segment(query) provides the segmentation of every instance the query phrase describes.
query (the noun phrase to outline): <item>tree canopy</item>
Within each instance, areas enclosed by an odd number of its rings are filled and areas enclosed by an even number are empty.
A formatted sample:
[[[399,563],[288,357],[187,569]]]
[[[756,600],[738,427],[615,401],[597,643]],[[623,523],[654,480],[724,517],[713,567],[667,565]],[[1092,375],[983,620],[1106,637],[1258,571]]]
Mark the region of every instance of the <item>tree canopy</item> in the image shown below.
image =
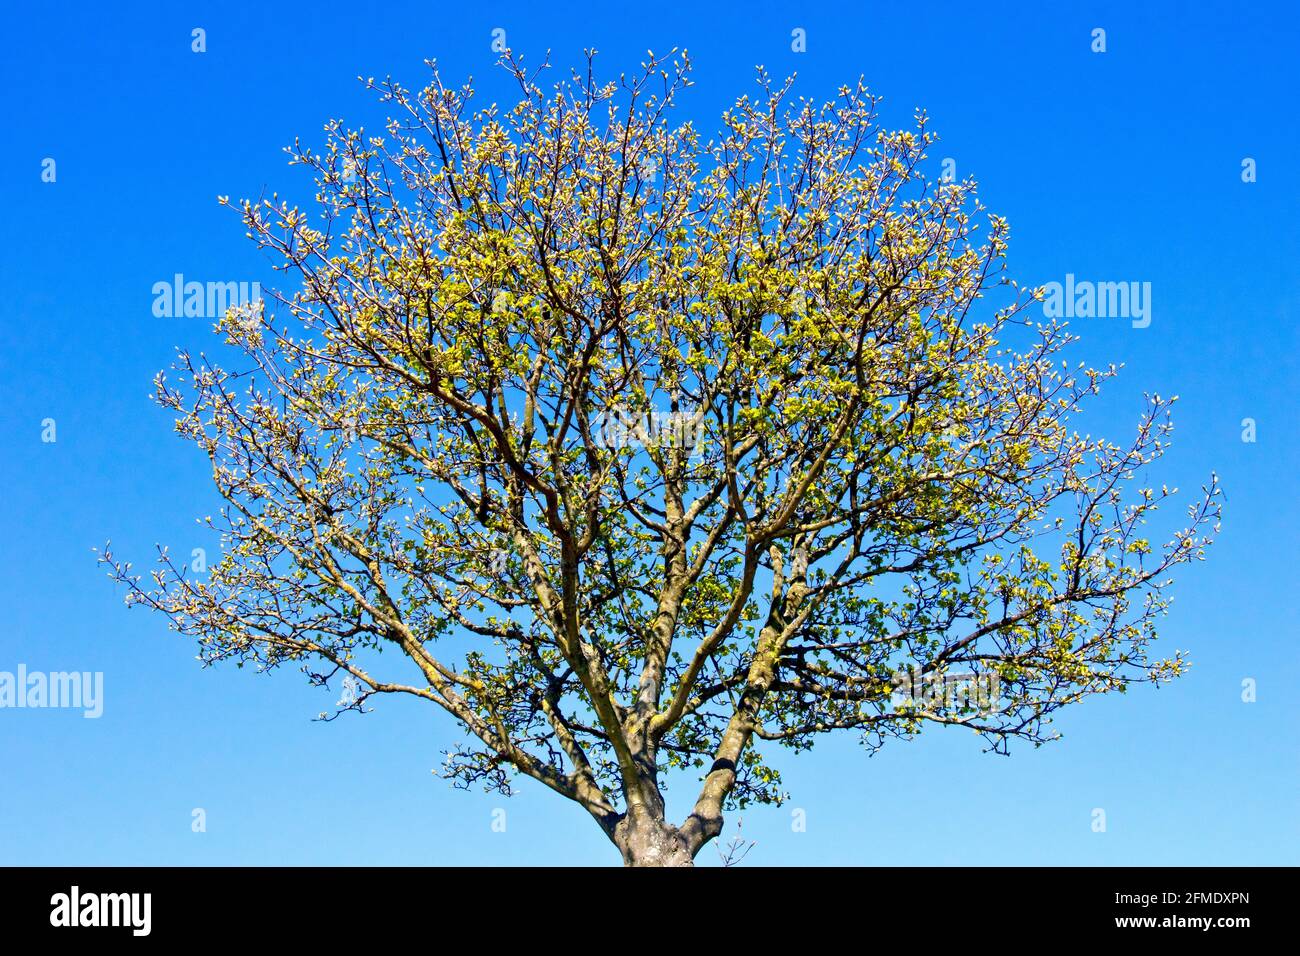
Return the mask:
[[[631,864],[689,862],[722,828],[725,808],[782,799],[781,778],[765,759],[777,744],[801,750],[831,730],[855,732],[870,749],[937,724],[971,728],[993,749],[1052,738],[1051,715],[1086,696],[1177,677],[1184,661],[1152,650],[1172,567],[1201,557],[1219,515],[1215,481],[1190,503],[1186,525],[1153,543],[1145,526],[1173,491],[1137,486],[1167,444],[1169,400],[1150,396],[1131,440],[1118,444],[1078,433],[1069,421],[1118,369],[1070,368],[1060,356],[1073,337],[1007,276],[1008,224],[979,205],[975,184],[927,175],[928,120],[890,131],[861,80],[819,104],[759,72],[757,94],[739,98],[710,140],[673,113],[690,80],[689,58],[673,53],[613,82],[597,81],[592,63],[553,88],[508,55],[518,103],[475,108],[472,86],[446,87],[437,72],[418,94],[390,79],[366,81],[393,115],[380,136],[328,123],[323,148],[289,148],[317,183],[309,210],[272,198],[238,204],[249,234],[289,279],[267,302],[231,309],[220,325],[239,359],[233,370],[184,352],[156,389],[180,433],[207,453],[224,508],[207,522],[222,535],[222,558],[199,576],[165,552],[148,580],[105,551],[131,602],[164,611],[177,631],[198,638],[204,663],[297,664],[318,684],[351,682],[341,710],[365,710],[387,694],[415,695],[443,708],[466,730],[443,769],[455,782],[507,791],[522,774],[583,806]],[[689,785],[694,808],[678,823],[666,819],[663,789]]]

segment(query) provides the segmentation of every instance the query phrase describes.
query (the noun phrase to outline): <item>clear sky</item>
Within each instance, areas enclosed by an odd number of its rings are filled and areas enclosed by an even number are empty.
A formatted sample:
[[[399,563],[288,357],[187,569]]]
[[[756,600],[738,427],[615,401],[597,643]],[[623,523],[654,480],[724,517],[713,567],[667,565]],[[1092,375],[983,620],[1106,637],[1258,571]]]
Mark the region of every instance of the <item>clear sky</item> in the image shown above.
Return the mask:
[[[1025,284],[1078,280],[1151,282],[1152,323],[1141,329],[1122,319],[1076,319],[1078,360],[1127,363],[1088,426],[1126,440],[1147,391],[1179,395],[1174,448],[1150,478],[1192,492],[1215,470],[1227,491],[1223,535],[1205,563],[1182,571],[1160,647],[1190,652],[1191,674],[1173,685],[1088,701],[1060,716],[1064,741],[994,757],[971,734],[933,731],[868,758],[849,737],[781,762],[791,802],[743,814],[754,864],[1211,864],[1300,863],[1297,599],[1297,322],[1300,318],[1296,5],[1279,0],[1245,3],[792,4],[341,3],[13,4],[4,29],[0,348],[0,671],[103,671],[104,715],[91,721],[75,710],[0,709],[0,864],[375,864],[618,863],[618,855],[581,810],[525,780],[515,799],[456,791],[430,772],[459,735],[447,717],[414,702],[382,701],[374,714],[319,724],[311,718],[334,701],[290,669],[267,679],[232,669],[203,670],[161,617],[127,609],[90,551],[106,541],[145,566],[156,540],[183,554],[204,543],[193,520],[215,510],[205,464],[147,396],[175,346],[212,349],[209,320],[154,317],[152,286],[178,273],[202,281],[270,278],[235,217],[215,199],[302,189],[280,149],[298,135],[316,144],[330,116],[378,127],[381,115],[355,77],[391,74],[418,89],[434,57],[450,79],[474,75],[485,102],[509,93],[490,46],[494,28],[533,62],[547,50],[564,73],[594,46],[607,72],[637,68],[644,51],[686,47],[698,69],[680,114],[709,130],[727,103],[752,88],[754,66],[799,74],[798,92],[820,97],[864,74],[896,126],[924,106],[943,142],[930,154],[979,179],[983,202],[1012,223],[1011,271]],[[191,52],[193,28],[206,30],[206,53]],[[506,807],[506,832],[493,832],[493,809]],[[42,420],[55,419],[57,441],[42,442]],[[1092,53],[1094,28],[1106,30],[1106,52]],[[806,53],[791,50],[794,29],[806,30]],[[206,832],[192,832],[193,809],[206,811]],[[1242,182],[1244,159],[1254,159],[1258,181]],[[1256,442],[1242,441],[1244,418],[1255,419]],[[56,181],[42,182],[44,159],[55,159]],[[1258,699],[1243,702],[1243,680],[1254,679]],[[805,811],[806,830],[792,828],[792,808]],[[1106,811],[1106,832],[1094,832],[1095,808]]]

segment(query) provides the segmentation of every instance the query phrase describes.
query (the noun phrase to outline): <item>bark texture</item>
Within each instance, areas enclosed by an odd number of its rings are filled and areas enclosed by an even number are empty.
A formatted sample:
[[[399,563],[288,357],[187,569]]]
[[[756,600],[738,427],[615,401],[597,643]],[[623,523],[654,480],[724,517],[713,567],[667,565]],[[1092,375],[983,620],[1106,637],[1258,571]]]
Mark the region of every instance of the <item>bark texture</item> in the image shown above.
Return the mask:
[[[622,855],[625,866],[634,867],[646,866],[657,867],[693,867],[693,858],[686,838],[678,828],[661,820],[642,815],[635,816],[629,815],[620,822],[615,831],[614,840]]]

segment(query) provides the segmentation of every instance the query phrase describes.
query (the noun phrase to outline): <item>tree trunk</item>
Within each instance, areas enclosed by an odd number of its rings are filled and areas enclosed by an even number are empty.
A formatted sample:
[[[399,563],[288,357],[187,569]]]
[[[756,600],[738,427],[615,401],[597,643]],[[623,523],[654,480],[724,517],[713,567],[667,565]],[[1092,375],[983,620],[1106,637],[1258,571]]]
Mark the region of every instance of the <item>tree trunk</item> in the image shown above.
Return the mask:
[[[686,867],[693,866],[693,860],[683,836],[677,828],[663,821],[644,815],[635,818],[629,815],[619,822],[615,832],[615,842],[622,854],[625,866]]]

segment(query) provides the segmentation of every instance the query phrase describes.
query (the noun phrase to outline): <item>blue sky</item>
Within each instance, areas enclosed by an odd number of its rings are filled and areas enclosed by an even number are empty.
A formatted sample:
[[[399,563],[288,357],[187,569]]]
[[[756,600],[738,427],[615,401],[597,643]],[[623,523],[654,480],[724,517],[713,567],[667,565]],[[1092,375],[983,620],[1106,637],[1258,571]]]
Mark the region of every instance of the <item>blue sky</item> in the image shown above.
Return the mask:
[[[1194,668],[1174,686],[1089,701],[1060,717],[1063,742],[992,757],[969,734],[933,732],[869,758],[847,737],[781,763],[791,804],[743,814],[755,864],[1248,864],[1300,862],[1297,624],[1296,363],[1300,299],[1294,7],[1279,0],[1246,5],[1085,3],[800,5],[358,4],[23,4],[9,13],[0,72],[5,93],[0,348],[0,607],[0,671],[104,671],[105,715],[86,721],[77,710],[0,710],[0,864],[378,864],[617,863],[618,855],[581,810],[526,782],[515,799],[456,791],[430,773],[458,736],[451,722],[425,705],[386,701],[369,717],[312,722],[333,701],[290,670],[270,678],[196,665],[195,649],[142,611],[128,613],[90,551],[108,540],[144,565],[155,540],[183,552],[202,543],[193,519],[214,510],[205,466],[149,399],[150,381],[179,344],[197,351],[214,343],[208,320],[154,317],[151,285],[179,273],[198,279],[264,278],[265,270],[235,217],[214,200],[302,186],[280,150],[296,136],[318,143],[327,117],[375,126],[382,116],[355,77],[391,74],[418,88],[431,56],[451,79],[474,75],[484,102],[509,95],[489,44],[494,27],[533,62],[547,50],[564,73],[592,46],[608,72],[635,68],[647,49],[688,48],[697,68],[681,113],[707,129],[735,95],[751,90],[754,66],[799,74],[798,92],[821,97],[863,73],[899,126],[921,105],[943,140],[931,155],[980,180],[982,201],[1012,223],[1011,271],[1025,284],[1078,279],[1151,282],[1153,322],[1143,330],[1117,319],[1077,319],[1076,359],[1127,364],[1088,424],[1118,440],[1128,437],[1146,391],[1177,395],[1175,446],[1152,479],[1192,491],[1215,470],[1227,492],[1223,535],[1205,563],[1182,573],[1161,646],[1188,650]],[[206,29],[207,53],[190,52],[193,28]],[[192,809],[206,810],[207,832],[191,832]],[[507,807],[506,833],[492,831],[493,809]],[[1241,181],[1244,158],[1256,160],[1258,182]],[[806,29],[807,52],[791,51],[793,29]],[[57,181],[41,182],[44,158],[57,161]],[[1257,441],[1242,442],[1242,419],[1256,420]],[[1090,51],[1096,27],[1106,29],[1106,53]],[[45,418],[57,421],[57,442],[40,440]],[[1258,700],[1241,701],[1243,679],[1257,681]],[[1093,808],[1106,810],[1107,832],[1093,832]],[[794,808],[806,811],[806,831],[791,828]]]

